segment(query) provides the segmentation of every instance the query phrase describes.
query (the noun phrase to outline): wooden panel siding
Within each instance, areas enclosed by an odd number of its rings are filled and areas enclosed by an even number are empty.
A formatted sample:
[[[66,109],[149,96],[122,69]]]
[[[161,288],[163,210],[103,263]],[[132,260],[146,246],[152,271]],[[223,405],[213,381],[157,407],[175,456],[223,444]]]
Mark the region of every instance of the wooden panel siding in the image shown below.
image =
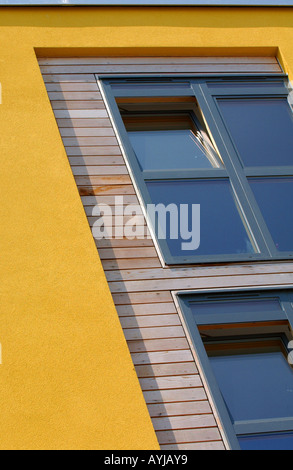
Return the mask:
[[[126,58],[115,57],[111,58],[92,58],[76,59],[72,58],[62,59],[40,59],[39,61],[45,80],[49,82],[59,80],[63,82],[66,74],[72,74],[74,80],[80,81],[76,74],[83,74],[85,77],[85,82],[91,82],[90,74],[141,74],[164,73],[180,74],[225,73],[276,73],[281,72],[281,67],[275,58],[271,57],[175,57],[130,57]]]
[[[124,333],[158,439],[163,450],[221,450],[226,448],[219,420],[201,374],[196,355],[190,343],[173,297],[174,292],[181,290],[194,291],[261,286],[293,285],[293,263],[257,263],[175,268],[163,267],[152,239],[147,231],[149,238],[130,240],[125,238],[108,240],[95,240],[109,284]],[[260,72],[280,73],[281,69],[276,59],[269,57],[242,57],[126,58],[43,58],[39,61],[50,100],[91,229],[97,217],[93,216],[93,208],[99,203],[114,205],[116,196],[123,196],[126,204],[138,204],[138,199],[111,121],[97,83],[95,75],[103,74],[172,72],[177,73],[239,72],[243,73]],[[147,228],[143,218],[141,224]]]

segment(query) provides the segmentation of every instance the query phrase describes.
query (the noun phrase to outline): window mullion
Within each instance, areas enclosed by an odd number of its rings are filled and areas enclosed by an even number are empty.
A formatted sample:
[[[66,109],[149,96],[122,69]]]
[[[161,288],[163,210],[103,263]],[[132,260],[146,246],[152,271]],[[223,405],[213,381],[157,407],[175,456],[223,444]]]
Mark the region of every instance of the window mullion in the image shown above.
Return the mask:
[[[292,431],[293,427],[293,418],[288,417],[290,418],[270,419],[258,420],[242,421],[238,421],[233,423],[233,425],[236,435],[254,434],[279,432]]]
[[[146,170],[142,172],[143,177],[145,181],[148,180],[173,180],[180,179],[178,180],[187,179],[206,179],[227,178],[229,177],[227,171],[224,169],[218,169],[214,170],[214,169],[209,170],[193,169],[179,170]]]
[[[282,176],[284,177],[293,175],[293,166],[285,166],[281,167],[248,167],[244,169],[244,172],[247,177],[277,177]]]

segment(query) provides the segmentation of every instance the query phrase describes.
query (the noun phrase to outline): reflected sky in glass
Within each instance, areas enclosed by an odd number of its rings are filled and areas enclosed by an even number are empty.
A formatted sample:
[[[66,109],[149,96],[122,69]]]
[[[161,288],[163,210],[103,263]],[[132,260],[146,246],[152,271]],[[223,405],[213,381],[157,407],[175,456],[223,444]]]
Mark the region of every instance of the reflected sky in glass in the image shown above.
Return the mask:
[[[128,133],[131,143],[141,167],[143,170],[180,169],[201,169],[214,167],[213,158],[205,148],[201,141],[199,136],[196,136],[192,130],[188,129],[176,129],[172,130],[159,130],[137,131],[128,131]]]
[[[218,104],[224,120],[242,160],[245,167],[269,166],[293,166],[293,113],[286,99],[218,99]]]
[[[267,299],[265,300],[237,300],[214,302],[195,302],[190,304],[191,309],[196,319],[204,319],[205,315],[211,315],[236,314],[242,314],[254,312],[257,320],[257,313],[262,313],[266,311],[273,312],[277,312],[281,313],[283,312],[282,308],[278,299]]]
[[[250,178],[249,181],[257,202],[275,243],[277,249],[282,252],[293,250],[293,213],[292,209],[293,197],[293,178],[275,178],[269,177],[267,178]]]
[[[261,419],[270,419],[286,417],[293,417],[293,372],[286,359],[280,350],[276,352],[245,354],[226,356],[210,357],[210,361],[221,391],[227,406],[234,421]]]
[[[221,179],[216,180],[172,181],[154,181],[146,183],[153,204],[163,203],[166,207],[170,204],[175,204],[179,209],[181,204],[188,204],[188,220],[183,221],[191,232],[194,228],[192,225],[192,204],[200,204],[200,246],[196,251],[192,250],[186,250],[182,251],[183,238],[171,239],[168,235],[170,232],[170,221],[168,221],[167,228],[167,241],[170,251],[173,256],[186,256],[255,253],[247,232],[242,222],[240,215],[229,180]]]
[[[238,438],[241,450],[293,450],[293,432],[284,433],[283,432],[279,433],[271,433],[255,435],[247,436],[243,436]]]

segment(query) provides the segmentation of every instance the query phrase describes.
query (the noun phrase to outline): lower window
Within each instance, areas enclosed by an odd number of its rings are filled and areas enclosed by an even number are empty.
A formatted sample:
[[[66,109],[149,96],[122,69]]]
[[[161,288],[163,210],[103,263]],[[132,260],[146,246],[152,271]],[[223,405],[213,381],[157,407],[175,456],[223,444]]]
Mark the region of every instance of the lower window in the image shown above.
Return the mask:
[[[180,297],[188,328],[198,354],[202,369],[219,413],[227,439],[232,449],[255,450],[293,450],[293,373],[290,355],[290,345],[293,350],[293,339],[291,327],[293,291],[271,291],[269,292],[241,293],[230,296],[217,294],[202,296],[184,296]]]

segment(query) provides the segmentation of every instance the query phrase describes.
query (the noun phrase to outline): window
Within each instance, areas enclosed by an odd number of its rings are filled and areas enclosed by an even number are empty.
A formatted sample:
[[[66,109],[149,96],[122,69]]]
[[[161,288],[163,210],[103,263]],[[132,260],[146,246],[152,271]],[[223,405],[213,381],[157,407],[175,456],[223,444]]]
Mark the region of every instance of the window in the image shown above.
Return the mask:
[[[293,319],[293,291],[264,291],[230,294],[182,295],[180,299],[182,310],[204,374],[223,424],[224,431],[232,449],[255,450],[293,450],[293,372],[289,358],[292,336],[291,323]]]
[[[293,257],[293,220],[291,207],[293,198],[293,114],[288,101],[288,91],[285,78],[258,77],[242,80],[234,78],[182,79],[136,79],[104,80],[103,87],[121,138],[129,164],[146,207],[151,204],[168,206],[175,205],[180,216],[180,229],[174,234],[171,217],[165,219],[166,229],[165,236],[160,236],[160,218],[152,219],[153,229],[157,236],[166,264],[203,263],[255,260],[288,259]],[[193,230],[193,222],[200,226],[200,243],[196,246],[186,243]],[[193,220],[192,205],[200,205],[200,220]]]

